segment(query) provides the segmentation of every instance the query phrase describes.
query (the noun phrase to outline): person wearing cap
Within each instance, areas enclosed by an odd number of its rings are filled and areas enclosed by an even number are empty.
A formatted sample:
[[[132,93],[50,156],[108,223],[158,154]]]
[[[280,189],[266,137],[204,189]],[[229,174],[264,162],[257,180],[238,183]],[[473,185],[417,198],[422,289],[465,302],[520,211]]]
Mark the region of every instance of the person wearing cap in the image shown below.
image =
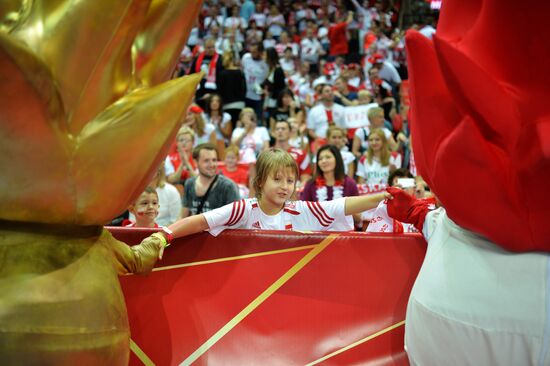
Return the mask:
[[[204,110],[196,104],[192,104],[188,109],[187,113],[186,118],[182,126],[186,126],[192,129],[195,134],[194,146],[204,143],[209,142],[215,144],[216,140],[216,129],[214,125],[210,123],[206,123],[203,113],[204,113]]]
[[[390,83],[393,88],[398,88],[402,81],[397,70],[394,65],[390,62],[386,61],[384,57],[381,54],[375,53],[372,58],[372,63],[374,67],[378,68],[379,72],[378,71],[379,78],[384,80]]]

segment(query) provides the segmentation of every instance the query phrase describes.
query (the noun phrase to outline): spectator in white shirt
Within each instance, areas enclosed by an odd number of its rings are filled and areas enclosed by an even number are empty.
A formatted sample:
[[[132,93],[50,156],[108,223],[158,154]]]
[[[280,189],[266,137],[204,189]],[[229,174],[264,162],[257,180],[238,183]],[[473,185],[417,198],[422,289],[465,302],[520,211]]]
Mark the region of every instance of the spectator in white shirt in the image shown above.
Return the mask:
[[[258,154],[269,148],[270,135],[265,127],[257,126],[256,121],[257,120],[255,112],[250,108],[244,108],[241,113],[238,127],[233,131],[231,143],[240,147],[240,157],[239,161],[242,163],[254,163]]]
[[[263,47],[261,43],[251,44],[249,47],[250,52],[244,55],[241,62],[246,82],[246,95],[245,102],[246,106],[252,108],[258,117],[259,121],[262,121],[263,105],[262,97],[263,92],[262,85],[267,77],[268,76],[269,68],[263,57]]]
[[[334,97],[331,85],[323,84],[321,87],[320,102],[310,110],[307,119],[308,132],[311,140],[317,140],[318,144],[323,144],[329,126],[335,124],[341,127],[345,128],[345,122],[344,107],[334,103]]]
[[[231,7],[231,16],[226,18],[223,24],[225,33],[232,31],[235,35],[237,42],[244,42],[244,31],[246,27],[246,23],[244,19],[239,16],[239,7],[235,5]]]
[[[259,2],[257,3],[256,4],[256,10],[251,16],[249,20],[250,21],[254,20],[257,26],[257,27],[263,30],[265,30],[266,24],[266,15],[264,11],[264,7],[263,2]]]
[[[268,27],[268,31],[272,34],[275,39],[278,40],[286,25],[284,17],[280,12],[278,7],[276,4],[272,4],[270,8],[270,12],[266,19],[266,26]]]
[[[310,73],[318,74],[319,72],[318,64],[320,56],[324,56],[325,52],[322,46],[314,34],[313,28],[309,27],[306,31],[306,35],[301,41],[301,61],[310,63]]]

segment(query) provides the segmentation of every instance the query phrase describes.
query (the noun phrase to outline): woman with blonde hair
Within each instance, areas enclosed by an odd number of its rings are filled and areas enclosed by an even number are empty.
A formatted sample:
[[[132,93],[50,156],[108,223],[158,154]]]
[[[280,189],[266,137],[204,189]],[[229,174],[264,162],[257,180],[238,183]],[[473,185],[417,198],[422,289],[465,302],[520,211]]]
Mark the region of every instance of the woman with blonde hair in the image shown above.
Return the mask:
[[[195,135],[194,147],[200,144],[209,142],[215,145],[216,141],[216,129],[214,125],[206,122],[203,114],[204,112],[202,108],[195,104],[192,104],[188,109],[185,121],[182,125],[189,127],[194,131]]]
[[[389,176],[392,171],[401,167],[401,157],[398,153],[390,151],[385,132],[381,129],[375,128],[370,131],[368,138],[368,149],[360,159],[357,168],[358,183],[365,183],[370,185],[377,184],[386,184]]]
[[[195,132],[189,127],[185,126],[180,128],[176,136],[176,150],[168,154],[165,161],[165,171],[168,182],[177,185],[184,185],[185,180],[196,175],[195,171],[196,165],[192,157],[192,152],[195,140]]]
[[[373,107],[368,110],[367,114],[369,125],[367,126],[358,128],[354,134],[352,146],[352,152],[358,157],[360,157],[362,152],[366,151],[368,147],[368,137],[372,129],[379,129],[383,131],[389,147],[393,151],[397,151],[398,145],[393,136],[392,131],[385,127],[384,110],[379,107]]]

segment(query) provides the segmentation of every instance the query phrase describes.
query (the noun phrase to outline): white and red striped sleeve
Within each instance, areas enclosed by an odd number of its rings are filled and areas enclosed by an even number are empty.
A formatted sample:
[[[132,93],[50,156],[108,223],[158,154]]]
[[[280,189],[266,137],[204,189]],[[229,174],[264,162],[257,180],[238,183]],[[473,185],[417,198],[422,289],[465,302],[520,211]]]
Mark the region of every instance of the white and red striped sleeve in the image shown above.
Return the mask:
[[[294,226],[294,230],[330,231],[346,231],[353,230],[353,221],[351,217],[345,216],[345,198],[341,198],[335,200],[322,202],[312,201],[300,201],[300,210],[302,213]]]
[[[231,229],[244,228],[251,210],[251,204],[249,199],[242,199],[216,209],[208,211],[203,214],[207,222],[209,227],[208,231],[214,236],[216,236],[226,229],[231,228]]]

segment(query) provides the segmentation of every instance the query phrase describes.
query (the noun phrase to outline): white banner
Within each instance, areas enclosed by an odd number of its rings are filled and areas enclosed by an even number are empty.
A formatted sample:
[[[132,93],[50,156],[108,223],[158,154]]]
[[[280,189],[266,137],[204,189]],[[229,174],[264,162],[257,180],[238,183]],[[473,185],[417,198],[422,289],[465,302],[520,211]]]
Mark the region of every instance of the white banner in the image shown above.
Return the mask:
[[[349,106],[345,107],[345,128],[358,128],[370,125],[368,118],[368,111],[374,107],[378,107],[378,103],[370,103],[372,104],[365,105],[353,106]]]

